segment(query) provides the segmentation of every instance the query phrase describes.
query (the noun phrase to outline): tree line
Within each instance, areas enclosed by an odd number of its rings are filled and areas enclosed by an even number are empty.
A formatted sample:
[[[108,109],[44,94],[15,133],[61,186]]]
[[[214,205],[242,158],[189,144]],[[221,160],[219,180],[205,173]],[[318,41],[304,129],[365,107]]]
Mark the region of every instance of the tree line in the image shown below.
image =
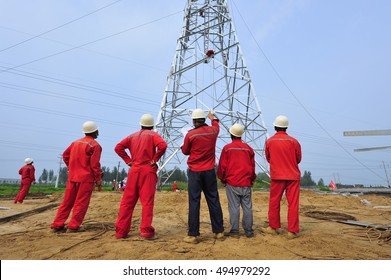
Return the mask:
[[[103,179],[103,183],[108,184],[114,180],[119,181],[124,180],[127,176],[128,171],[123,168],[119,170],[116,166],[111,169],[108,167],[103,166],[102,170],[104,174]],[[325,186],[324,182],[322,178],[316,183],[313,179],[310,171],[304,171],[303,176],[302,174],[300,185],[303,186]],[[57,174],[52,170],[43,169],[42,173],[38,179],[38,183],[55,183],[57,178]],[[170,177],[170,181],[187,182],[187,172],[179,169],[175,169]],[[263,172],[257,173],[256,183],[259,185],[270,184],[270,179],[268,175]],[[61,167],[59,174],[59,184],[66,184],[68,177],[68,172],[67,167]]]
[[[103,177],[102,179],[104,184],[109,184],[114,180],[118,182],[123,180],[127,177],[128,171],[123,168],[119,170],[116,166],[111,169],[108,167],[102,166]],[[38,182],[44,184],[46,183],[51,184],[56,182],[57,178],[57,174],[52,170],[43,169],[42,174],[38,177]],[[178,169],[172,172],[172,176],[169,178],[173,181],[187,182],[187,177],[186,172]],[[68,171],[67,167],[61,167],[59,173],[59,181],[58,179],[59,184],[66,184],[68,177]]]

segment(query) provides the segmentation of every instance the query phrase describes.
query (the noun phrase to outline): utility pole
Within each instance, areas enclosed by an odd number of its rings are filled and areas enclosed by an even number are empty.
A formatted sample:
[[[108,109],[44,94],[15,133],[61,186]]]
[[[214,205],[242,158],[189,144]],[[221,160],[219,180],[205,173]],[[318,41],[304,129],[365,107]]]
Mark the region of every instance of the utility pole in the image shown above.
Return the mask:
[[[383,160],[383,165],[386,176],[388,187],[389,188],[390,188],[390,184],[388,175],[384,161]]]
[[[118,164],[116,178],[116,183],[118,184],[119,169],[120,167],[120,162],[119,160]]]
[[[58,188],[59,179],[61,170],[62,159],[62,155],[61,154],[58,156],[59,160],[59,166],[58,173],[55,184],[55,188]]]

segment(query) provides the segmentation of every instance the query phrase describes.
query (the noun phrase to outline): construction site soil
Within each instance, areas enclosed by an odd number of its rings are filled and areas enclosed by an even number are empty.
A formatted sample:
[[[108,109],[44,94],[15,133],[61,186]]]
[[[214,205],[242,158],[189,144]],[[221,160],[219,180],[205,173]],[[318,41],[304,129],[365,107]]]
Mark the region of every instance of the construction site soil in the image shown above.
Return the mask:
[[[114,226],[123,192],[94,192],[83,226],[87,231],[78,233],[51,233],[50,225],[63,198],[63,193],[56,193],[51,196],[37,195],[29,195],[23,204],[14,204],[12,198],[0,198],[0,259],[5,260],[391,260],[391,197],[376,195],[365,195],[361,196],[332,194],[322,194],[309,190],[302,190],[300,201],[300,218],[301,232],[298,238],[288,240],[286,232],[286,221],[287,203],[285,198],[282,202],[281,211],[284,233],[277,235],[266,235],[261,230],[267,226],[268,197],[269,193],[260,191],[253,193],[253,205],[255,237],[247,238],[243,233],[238,237],[227,237],[222,240],[215,240],[211,229],[208,209],[203,197],[201,204],[201,242],[197,244],[187,244],[183,240],[187,233],[187,213],[188,205],[187,192],[156,192],[154,218],[153,224],[157,232],[157,238],[153,240],[144,240],[139,237],[141,207],[138,203],[134,212],[132,227],[127,239],[116,239]],[[225,229],[229,231],[229,218],[225,189],[219,189],[223,209]]]

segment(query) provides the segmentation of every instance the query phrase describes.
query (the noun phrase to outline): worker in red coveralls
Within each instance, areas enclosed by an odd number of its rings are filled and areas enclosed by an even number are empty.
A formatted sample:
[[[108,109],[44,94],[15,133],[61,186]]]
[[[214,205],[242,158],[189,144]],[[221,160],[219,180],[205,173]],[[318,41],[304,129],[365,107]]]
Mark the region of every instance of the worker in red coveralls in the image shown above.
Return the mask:
[[[252,148],[241,140],[244,130],[243,125],[236,123],[229,130],[231,136],[232,142],[224,146],[221,153],[217,173],[218,177],[226,188],[226,193],[227,197],[231,228],[229,234],[231,236],[239,236],[240,207],[243,209],[242,224],[246,237],[251,238],[254,236],[253,225],[252,192],[253,183],[256,179],[255,166],[255,154]]]
[[[284,190],[288,204],[288,238],[294,238],[299,236],[299,209],[300,179],[301,175],[298,164],[301,162],[302,156],[301,147],[298,141],[286,133],[288,126],[288,117],[281,115],[275,119],[273,124],[276,132],[275,135],[266,140],[265,149],[266,158],[270,165],[270,177],[271,179],[268,216],[269,221],[269,225],[264,231],[271,234],[281,233],[280,212],[280,203]]]
[[[35,184],[35,168],[33,165],[33,159],[31,158],[26,158],[25,160],[25,164],[21,169],[20,167],[19,174],[21,175],[21,179],[20,190],[16,196],[14,203],[23,203],[24,198],[25,198],[28,193],[31,186],[31,184]]]
[[[157,163],[167,149],[167,144],[159,134],[152,130],[154,126],[154,120],[152,115],[148,114],[144,114],[140,119],[141,130],[129,135],[116,145],[114,150],[124,161],[130,168],[124,193],[121,200],[119,212],[116,223],[116,238],[120,239],[128,236],[131,226],[133,211],[139,198],[142,208],[140,230],[140,237],[146,239],[151,239],[155,237],[155,229],[152,225],[154,204],[157,180],[157,172],[158,168]],[[126,152],[126,148],[129,151],[130,155]]]
[[[85,230],[81,225],[88,209],[92,193],[95,187],[101,185],[102,175],[100,161],[102,149],[99,143],[95,140],[99,134],[98,128],[95,122],[88,121],[83,124],[83,129],[84,137],[73,142],[63,153],[63,159],[68,169],[68,178],[63,201],[60,205],[51,227],[53,232],[60,232],[65,230],[65,223],[72,210],[72,215],[67,227],[67,232],[80,232]]]
[[[189,207],[188,214],[188,233],[183,242],[192,243],[199,243],[198,237],[200,234],[199,230],[200,226],[200,211],[201,193],[204,193],[208,207],[213,232],[215,239],[224,239],[224,234],[223,215],[217,187],[217,181],[215,169],[215,148],[217,139],[219,132],[219,120],[214,118],[213,114],[209,112],[208,117],[213,125],[209,126],[205,123],[206,118],[203,109],[195,109],[192,113],[193,124],[195,128],[188,131],[184,138],[184,142],[181,148],[184,155],[189,155],[187,162],[189,170],[188,192]]]
[[[175,180],[173,183],[173,192],[176,192],[177,188],[177,184]]]

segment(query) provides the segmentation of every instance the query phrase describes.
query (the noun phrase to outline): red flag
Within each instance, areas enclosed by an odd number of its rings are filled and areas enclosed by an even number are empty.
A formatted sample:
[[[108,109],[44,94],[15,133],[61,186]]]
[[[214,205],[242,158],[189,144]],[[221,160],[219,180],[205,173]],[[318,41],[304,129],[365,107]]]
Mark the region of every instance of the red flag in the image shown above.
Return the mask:
[[[330,185],[332,190],[336,190],[337,189],[336,185],[333,180],[331,180]]]

